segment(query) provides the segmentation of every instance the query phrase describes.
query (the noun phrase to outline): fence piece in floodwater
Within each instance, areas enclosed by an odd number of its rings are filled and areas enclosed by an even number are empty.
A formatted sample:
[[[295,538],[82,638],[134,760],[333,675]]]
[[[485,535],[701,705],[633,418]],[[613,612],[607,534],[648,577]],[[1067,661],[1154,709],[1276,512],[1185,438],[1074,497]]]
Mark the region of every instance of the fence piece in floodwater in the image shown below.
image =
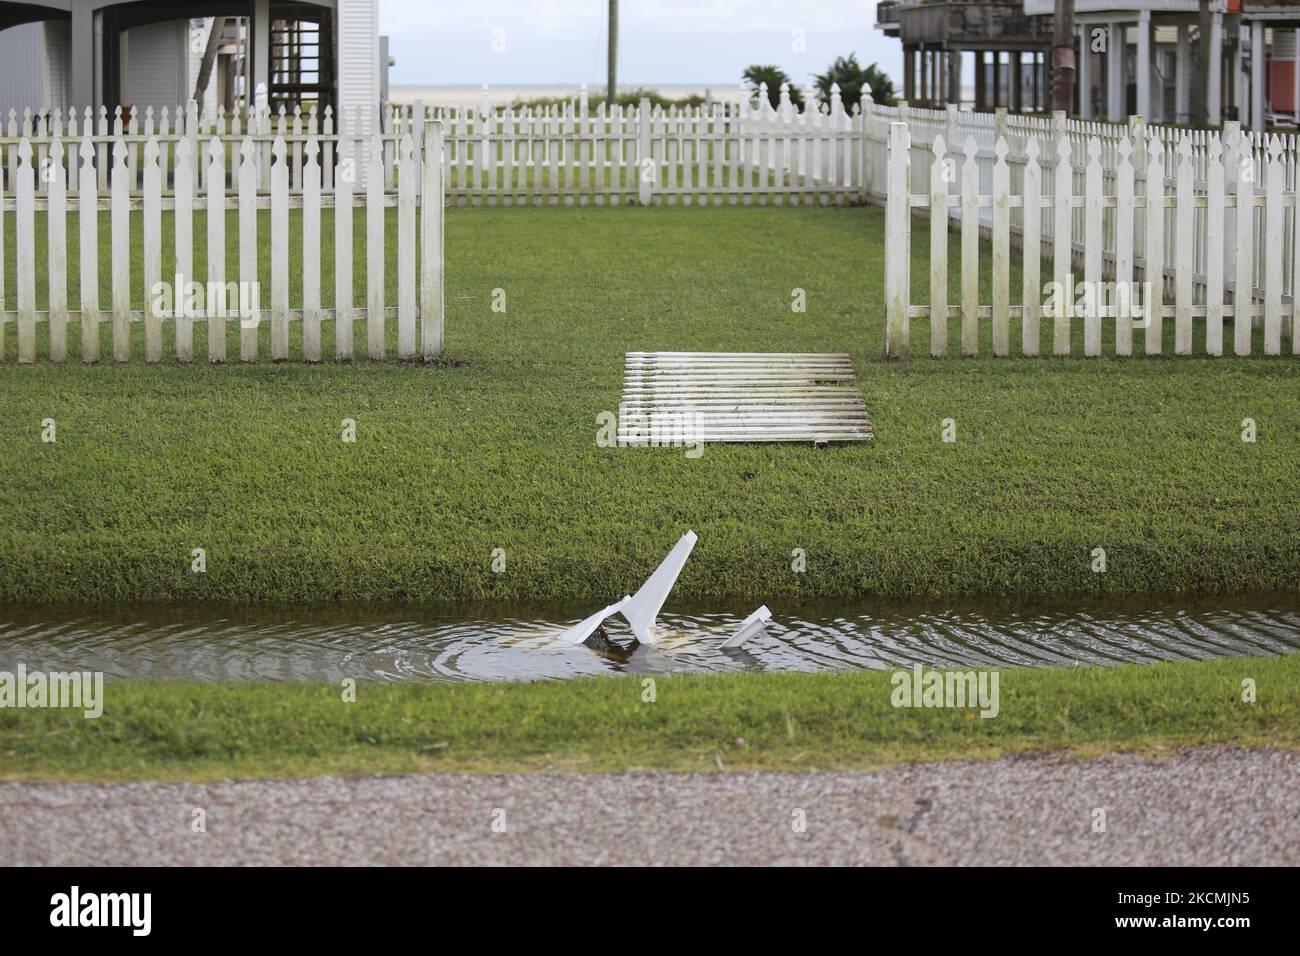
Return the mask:
[[[639,642],[651,645],[657,643],[653,631],[657,616],[698,540],[697,535],[689,529],[679,540],[664,560],[635,594],[624,602],[619,611],[627,621]]]
[[[752,637],[761,632],[771,619],[771,613],[767,606],[763,605],[746,618],[731,636],[720,646],[724,649],[738,648]]]
[[[573,644],[580,644],[590,637],[605,620],[617,613],[631,600],[628,596],[621,600],[608,606],[585,619],[561,634],[559,638],[562,642]]]

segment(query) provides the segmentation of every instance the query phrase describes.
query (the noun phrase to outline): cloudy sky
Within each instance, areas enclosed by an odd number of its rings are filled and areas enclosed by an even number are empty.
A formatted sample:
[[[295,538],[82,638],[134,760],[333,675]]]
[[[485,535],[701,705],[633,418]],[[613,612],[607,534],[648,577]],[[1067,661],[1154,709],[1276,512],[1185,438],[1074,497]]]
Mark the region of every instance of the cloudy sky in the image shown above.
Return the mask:
[[[874,29],[875,3],[868,0],[620,0],[620,84],[738,84],[741,70],[751,63],[777,63],[802,84],[839,55],[855,52],[864,63],[876,61],[897,78],[901,68],[901,47]],[[390,53],[397,59],[390,81],[399,84],[604,84],[607,0],[380,0],[381,32],[390,35]]]

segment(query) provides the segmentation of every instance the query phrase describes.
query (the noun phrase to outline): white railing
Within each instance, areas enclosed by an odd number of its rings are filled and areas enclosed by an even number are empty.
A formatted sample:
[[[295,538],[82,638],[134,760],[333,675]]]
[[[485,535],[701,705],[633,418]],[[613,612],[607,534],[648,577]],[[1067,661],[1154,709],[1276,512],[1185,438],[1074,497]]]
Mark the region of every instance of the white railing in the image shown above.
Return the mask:
[[[999,357],[1014,352],[1012,319],[1019,319],[1019,352],[1040,355],[1043,326],[1047,322],[1052,354],[1069,355],[1081,324],[1083,355],[1101,356],[1107,338],[1117,356],[1132,355],[1135,329],[1142,331],[1142,351],[1150,356],[1165,351],[1165,320],[1173,319],[1173,353],[1223,355],[1225,323],[1231,322],[1232,353],[1280,355],[1284,334],[1290,334],[1292,352],[1300,353],[1299,245],[1293,241],[1298,204],[1294,181],[1294,154],[1286,156],[1282,139],[1270,138],[1261,162],[1256,141],[1237,133],[1224,143],[1217,134],[1179,137],[1171,159],[1159,135],[1118,137],[1111,160],[1100,136],[1087,137],[1082,187],[1077,187],[1071,137],[1056,136],[1051,154],[1041,149],[1037,135],[1026,138],[1019,187],[1012,183],[1011,145],[1004,135],[994,139],[990,186],[982,186],[976,138],[968,135],[960,149],[960,167],[942,134],[936,134],[918,165],[908,122],[893,122],[887,140],[886,355],[904,358],[910,351],[910,319],[928,318],[930,355],[948,354],[950,319],[959,318],[961,354],[974,355],[986,347]],[[916,304],[910,284],[912,209],[929,211],[929,301]],[[949,236],[953,210],[960,210],[960,304],[949,304]],[[1018,211],[1022,288],[1011,289],[1013,216]],[[992,246],[987,270],[980,263],[980,236],[986,222]],[[980,302],[980,272],[991,277],[991,303]]]
[[[5,357],[5,327],[16,325],[18,362],[35,362],[40,338],[51,362],[69,358],[68,323],[78,324],[81,361],[99,361],[101,324],[110,323],[113,360],[130,361],[138,323],[145,362],[161,361],[166,327],[178,362],[193,360],[195,322],[205,326],[208,361],[227,360],[227,321],[237,319],[240,360],[257,361],[261,326],[268,325],[270,358],[290,359],[290,322],[300,322],[302,361],[322,360],[321,325],[333,323],[333,358],[352,359],[354,321],[365,321],[367,357],[384,359],[390,318],[396,320],[397,358],[433,358],[441,352],[443,331],[443,201],[440,127],[431,121],[419,151],[408,132],[393,140],[396,188],[388,189],[384,137],[331,136],[338,162],[323,162],[324,141],[306,134],[294,147],[277,133],[197,135],[118,135],[105,144],[99,136],[57,130],[36,142],[24,136],[7,145],[7,174],[0,178],[0,361]],[[333,209],[332,271],[334,307],[322,308],[322,209]],[[364,207],[364,307],[355,306],[353,206]],[[237,265],[227,262],[227,212],[237,232]],[[195,222],[206,231],[206,264],[195,264]],[[69,229],[75,229],[79,275],[69,276]],[[45,228],[45,268],[37,274],[38,220]],[[385,274],[396,269],[396,306],[386,302]],[[5,220],[15,220],[13,260],[5,248]],[[101,255],[108,256],[108,301],[101,299]],[[100,211],[110,214],[107,250],[100,237]],[[133,308],[132,286],[143,293],[143,308]],[[290,285],[301,288],[300,301],[290,305]],[[269,276],[269,296],[262,296],[261,270]],[[16,278],[12,300],[6,292],[8,274]],[[175,260],[171,275],[162,274],[165,259]],[[395,224],[385,215],[389,206],[396,209]],[[38,309],[38,285],[46,303]]]

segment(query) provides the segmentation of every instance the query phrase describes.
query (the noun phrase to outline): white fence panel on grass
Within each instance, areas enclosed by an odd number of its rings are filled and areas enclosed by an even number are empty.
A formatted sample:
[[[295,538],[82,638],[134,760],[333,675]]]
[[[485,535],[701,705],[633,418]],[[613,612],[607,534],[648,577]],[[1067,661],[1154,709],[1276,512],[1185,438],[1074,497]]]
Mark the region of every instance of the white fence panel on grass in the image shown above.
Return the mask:
[[[1283,353],[1283,337],[1290,338],[1290,351],[1300,355],[1300,269],[1296,268],[1297,190],[1288,183],[1283,140],[1266,140],[1262,165],[1253,140],[1236,134],[1226,145],[1214,134],[1202,140],[1187,134],[1165,149],[1159,136],[1150,133],[1145,143],[1127,135],[1116,143],[1108,177],[1102,138],[1088,139],[1082,182],[1074,177],[1072,145],[1066,135],[1055,138],[1055,149],[1041,157],[1037,139],[1027,143],[1019,189],[1011,188],[1010,143],[999,135],[992,145],[994,160],[987,188],[976,163],[980,148],[973,134],[964,140],[960,173],[953,174],[953,146],[937,133],[919,170],[926,181],[918,189],[909,123],[893,122],[887,143],[886,290],[886,355],[908,355],[911,318],[928,318],[931,355],[946,355],[950,318],[960,318],[962,354],[979,354],[987,318],[992,354],[1010,355],[1012,319],[1020,319],[1020,353],[1038,355],[1042,321],[1051,321],[1053,355],[1071,355],[1077,331],[1082,330],[1082,355],[1103,355],[1108,340],[1114,355],[1131,355],[1135,329],[1143,333],[1142,351],[1151,356],[1165,352],[1164,322],[1173,320],[1172,353],[1222,355],[1223,321],[1233,322],[1233,350],[1237,355]],[[930,211],[930,303],[912,303],[910,292],[912,210],[916,208]],[[948,247],[952,211],[960,210],[961,255],[961,305],[948,305]],[[1011,212],[1019,211],[1023,279],[1017,302],[1011,301]],[[978,302],[981,275],[979,231],[987,221],[992,244],[990,267],[991,304]],[[1042,258],[1050,258],[1051,284],[1038,286]],[[1230,217],[1236,233],[1225,247],[1221,224]]]
[[[393,138],[397,177],[388,189],[384,163],[387,140],[378,135],[363,144],[346,135],[323,141],[295,119],[295,143],[280,136],[200,134],[165,135],[64,136],[55,116],[52,136],[36,141],[23,135],[0,150],[7,163],[0,170],[0,361],[6,360],[5,328],[17,326],[16,359],[24,365],[38,360],[38,328],[45,327],[45,354],[52,363],[68,359],[67,323],[78,323],[81,361],[101,360],[101,323],[111,320],[113,361],[130,361],[139,328],[145,362],[161,361],[168,330],[177,362],[192,362],[196,321],[205,330],[209,362],[227,361],[227,320],[238,320],[241,362],[257,361],[261,324],[269,321],[271,359],[291,359],[290,323],[301,323],[301,360],[321,361],[321,323],[334,322],[334,359],[353,359],[353,321],[366,320],[368,356],[382,360],[391,319],[396,319],[397,357],[434,359],[443,343],[443,138],[436,121],[428,121],[419,151],[409,130]],[[353,204],[365,201],[365,307],[356,308],[353,298]],[[322,211],[335,213],[333,261],[335,308],[321,307]],[[76,215],[79,275],[69,281],[68,216]],[[195,217],[202,217],[207,263],[195,263]],[[38,270],[35,240],[44,225],[48,244],[44,270]],[[227,216],[237,235],[237,270],[227,256]],[[269,222],[269,262],[259,246],[259,214]],[[396,304],[386,302],[385,268],[395,269]],[[164,249],[175,248],[172,275],[163,275]],[[106,266],[109,311],[103,311],[101,266]],[[270,295],[262,296],[259,268],[269,273]],[[11,220],[15,247],[11,255],[3,238]],[[13,275],[15,299],[7,298],[6,278]],[[386,209],[396,207],[395,224],[386,227]],[[301,302],[291,303],[291,287],[300,287]],[[298,243],[291,249],[294,218],[298,221]],[[70,284],[78,301],[70,307]]]

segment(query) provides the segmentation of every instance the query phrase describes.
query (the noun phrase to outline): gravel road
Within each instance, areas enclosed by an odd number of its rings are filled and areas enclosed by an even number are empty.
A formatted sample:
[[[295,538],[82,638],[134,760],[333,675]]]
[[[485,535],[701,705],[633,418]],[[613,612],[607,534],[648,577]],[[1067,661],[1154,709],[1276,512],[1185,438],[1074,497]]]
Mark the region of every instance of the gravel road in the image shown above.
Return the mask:
[[[1015,865],[1019,864],[1216,865],[1300,865],[1300,752],[1212,748],[1157,759],[1117,755],[1082,762],[1046,757],[904,766],[872,773],[638,773],[575,775],[435,775],[235,781],[212,784],[0,784],[0,865],[551,864],[705,865],[720,864]],[[205,832],[194,832],[195,810],[202,809]],[[1104,808],[1104,833],[1093,829]]]

